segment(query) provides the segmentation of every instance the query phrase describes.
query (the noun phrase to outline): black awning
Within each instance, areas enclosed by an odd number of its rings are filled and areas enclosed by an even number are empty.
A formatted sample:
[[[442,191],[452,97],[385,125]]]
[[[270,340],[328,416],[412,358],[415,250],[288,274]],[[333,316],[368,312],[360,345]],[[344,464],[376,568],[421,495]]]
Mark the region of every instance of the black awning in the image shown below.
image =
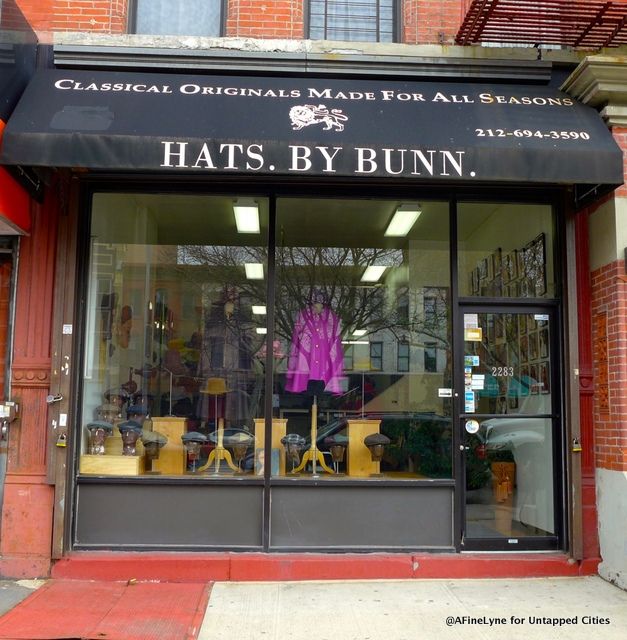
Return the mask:
[[[205,174],[223,173],[408,178],[421,181],[494,181],[616,186],[623,183],[622,154],[597,112],[548,87],[374,80],[201,76],[103,71],[49,70],[36,74],[6,126],[0,159],[2,163],[116,170],[166,171]]]

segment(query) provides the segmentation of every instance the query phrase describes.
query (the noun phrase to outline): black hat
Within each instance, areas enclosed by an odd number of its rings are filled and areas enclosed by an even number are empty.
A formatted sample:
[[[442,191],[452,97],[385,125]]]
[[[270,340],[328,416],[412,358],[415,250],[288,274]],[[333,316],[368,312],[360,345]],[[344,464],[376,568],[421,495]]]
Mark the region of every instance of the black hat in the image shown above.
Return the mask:
[[[281,443],[284,445],[291,444],[289,445],[304,446],[306,443],[306,439],[303,437],[295,433],[290,433],[281,439]]]
[[[183,434],[181,437],[183,443],[191,442],[206,443],[207,441],[207,436],[199,432],[194,431]]]
[[[147,415],[148,411],[146,407],[139,404],[135,404],[128,407],[127,411],[127,415],[130,416],[132,415],[143,416]]]
[[[86,427],[88,430],[100,428],[110,433],[111,433],[113,429],[113,425],[106,421],[102,421],[98,420],[87,423]]]
[[[121,433],[128,431],[135,431],[140,435],[142,431],[142,425],[136,421],[132,420],[128,420],[119,424],[118,428]]]
[[[364,442],[365,446],[382,445],[386,445],[390,444],[390,439],[386,436],[382,434],[378,433],[374,433],[369,435],[365,437]]]
[[[162,434],[158,432],[152,431],[143,431],[141,437],[142,443],[145,445],[153,443],[158,445],[160,447],[164,446],[168,441],[167,437]]]

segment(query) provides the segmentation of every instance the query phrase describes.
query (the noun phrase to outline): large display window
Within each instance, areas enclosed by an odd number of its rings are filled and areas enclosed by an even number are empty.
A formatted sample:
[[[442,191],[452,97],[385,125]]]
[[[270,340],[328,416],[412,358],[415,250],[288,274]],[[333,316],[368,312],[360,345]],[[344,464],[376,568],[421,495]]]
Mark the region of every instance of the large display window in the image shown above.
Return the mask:
[[[79,472],[88,475],[144,476],[222,474],[243,475],[252,469],[254,451],[263,440],[266,321],[268,203],[265,198],[241,198],[233,196],[98,193],[93,196],[90,234],[91,238],[83,373],[82,432]]]
[[[451,387],[451,319],[448,202],[350,199],[282,198],[277,201],[276,248],[276,286],[274,340],[275,358],[273,417],[273,475],[307,479],[359,479],[452,478],[452,398],[440,397],[438,389]]]

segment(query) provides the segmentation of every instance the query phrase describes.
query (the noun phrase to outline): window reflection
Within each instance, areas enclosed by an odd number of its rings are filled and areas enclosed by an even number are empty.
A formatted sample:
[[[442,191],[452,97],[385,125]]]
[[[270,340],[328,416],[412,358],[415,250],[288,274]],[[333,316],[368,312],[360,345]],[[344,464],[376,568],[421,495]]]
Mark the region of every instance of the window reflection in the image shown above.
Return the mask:
[[[274,474],[291,477],[356,478],[451,477],[451,402],[438,396],[438,388],[450,386],[450,320],[447,203],[408,204],[395,201],[282,199],[278,201],[277,224],[276,338],[281,346],[275,365],[273,432]],[[399,209],[413,210],[413,226],[395,237],[385,236],[387,225]]]
[[[553,244],[554,234],[552,209],[549,205],[497,203],[459,203],[458,208],[459,289],[462,296],[518,298],[544,298],[556,296],[556,283],[553,260]]]
[[[242,221],[234,217],[236,198],[202,196],[131,194],[96,194],[92,214],[92,242],[83,391],[83,437],[80,473],[104,475],[172,475],[210,473],[215,475],[252,473],[257,439],[263,440],[263,432],[256,432],[256,423],[264,417],[264,377],[266,333],[267,241],[267,202],[260,198],[252,204],[261,224],[255,229],[242,231]]]

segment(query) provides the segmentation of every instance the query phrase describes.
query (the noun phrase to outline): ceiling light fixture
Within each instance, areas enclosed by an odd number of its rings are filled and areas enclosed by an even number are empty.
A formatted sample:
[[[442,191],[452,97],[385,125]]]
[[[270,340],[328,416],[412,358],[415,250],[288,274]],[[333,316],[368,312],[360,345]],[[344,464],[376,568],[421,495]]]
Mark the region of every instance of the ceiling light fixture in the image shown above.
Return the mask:
[[[361,282],[378,282],[383,274],[387,267],[378,265],[371,265],[366,268],[361,278]]]
[[[245,268],[246,278],[250,280],[261,280],[264,278],[263,263],[245,263],[244,266]]]
[[[258,205],[253,199],[236,199],[233,205],[235,220],[238,233],[247,234],[260,234],[259,209]]]
[[[265,315],[267,314],[267,310],[265,305],[252,305],[252,313],[256,315]]]
[[[418,204],[405,204],[398,207],[389,223],[384,235],[390,237],[403,237],[407,235],[423,211]]]

